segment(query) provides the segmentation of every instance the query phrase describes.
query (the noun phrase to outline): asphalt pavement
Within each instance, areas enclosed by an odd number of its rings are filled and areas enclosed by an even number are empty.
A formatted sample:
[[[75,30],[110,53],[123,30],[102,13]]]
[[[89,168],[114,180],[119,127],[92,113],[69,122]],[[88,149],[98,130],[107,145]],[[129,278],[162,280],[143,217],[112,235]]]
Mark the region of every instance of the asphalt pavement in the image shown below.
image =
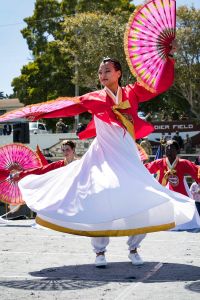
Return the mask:
[[[128,261],[127,237],[111,238],[106,256],[109,263],[106,269],[95,268],[94,263],[95,256],[91,248],[90,238],[65,234],[42,228],[33,227],[34,220],[15,220],[5,224],[0,224],[0,236],[1,240],[0,249],[0,263],[1,267],[0,276],[0,300],[27,300],[37,299],[60,300],[64,299],[93,300],[124,300],[128,299],[147,300],[183,300],[200,299],[200,232],[160,232],[148,234],[142,243],[139,252],[146,263],[142,266],[134,266]]]

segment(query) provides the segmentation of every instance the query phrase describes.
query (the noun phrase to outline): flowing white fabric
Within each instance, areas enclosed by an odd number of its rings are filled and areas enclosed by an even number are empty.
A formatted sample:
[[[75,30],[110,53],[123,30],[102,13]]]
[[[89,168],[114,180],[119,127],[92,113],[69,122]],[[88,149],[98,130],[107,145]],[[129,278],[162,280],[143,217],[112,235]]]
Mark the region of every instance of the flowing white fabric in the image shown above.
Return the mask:
[[[149,227],[176,222],[176,224],[180,224],[190,221],[194,213],[195,207],[193,201],[186,197],[178,193],[173,192],[160,185],[149,173],[140,161],[136,145],[131,136],[122,128],[115,124],[110,125],[95,117],[95,121],[97,136],[92,143],[89,149],[81,159],[75,161],[64,167],[54,170],[43,175],[30,175],[24,178],[19,182],[19,186],[22,193],[23,199],[30,208],[37,213],[38,217],[48,222],[67,228],[84,231],[102,231],[117,230],[121,231],[129,229]]]

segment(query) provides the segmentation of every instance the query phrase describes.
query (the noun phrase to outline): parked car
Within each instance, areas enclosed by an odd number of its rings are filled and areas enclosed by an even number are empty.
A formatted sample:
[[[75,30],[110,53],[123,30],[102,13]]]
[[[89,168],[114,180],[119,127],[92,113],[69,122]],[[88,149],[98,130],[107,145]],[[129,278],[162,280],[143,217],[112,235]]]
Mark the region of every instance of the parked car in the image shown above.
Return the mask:
[[[29,129],[30,133],[37,134],[48,134],[48,132],[45,124],[40,122],[29,122]]]

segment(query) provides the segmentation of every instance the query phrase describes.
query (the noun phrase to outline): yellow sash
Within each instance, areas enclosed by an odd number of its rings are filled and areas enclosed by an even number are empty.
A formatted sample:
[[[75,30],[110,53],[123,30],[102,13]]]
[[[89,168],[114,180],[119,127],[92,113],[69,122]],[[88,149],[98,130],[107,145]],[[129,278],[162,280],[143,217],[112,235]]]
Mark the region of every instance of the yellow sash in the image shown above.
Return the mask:
[[[164,172],[164,176],[162,180],[162,185],[165,186],[167,185],[168,181],[169,174],[170,175],[172,175],[176,174],[176,170],[165,170]]]
[[[126,118],[123,114],[118,111],[119,110],[127,109],[131,107],[131,106],[128,100],[121,102],[117,105],[114,105],[112,108],[113,111],[117,117],[126,128],[127,130],[134,140],[135,140],[135,132],[133,123]]]
[[[169,166],[169,162],[167,158],[166,159],[167,168],[169,169],[165,170],[164,171],[164,176],[162,180],[162,185],[165,186],[166,186],[168,182],[168,178],[171,174],[172,175],[176,174],[176,172],[175,168],[178,162],[178,156],[172,166],[172,167]]]

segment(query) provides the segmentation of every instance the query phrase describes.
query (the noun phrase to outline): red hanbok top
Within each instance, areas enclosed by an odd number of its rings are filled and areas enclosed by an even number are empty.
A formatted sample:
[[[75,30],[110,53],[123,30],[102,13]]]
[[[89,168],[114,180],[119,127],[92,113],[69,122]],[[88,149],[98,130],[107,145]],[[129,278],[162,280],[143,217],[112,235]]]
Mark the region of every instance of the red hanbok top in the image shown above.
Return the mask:
[[[157,93],[153,93],[144,88],[140,83],[131,84],[124,87],[122,87],[122,101],[130,100],[129,101],[131,107],[120,112],[126,116],[129,115],[129,119],[132,119],[133,123],[134,123],[135,137],[137,139],[141,138],[151,133],[154,129],[152,125],[139,118],[137,114],[138,108],[139,103],[147,101],[155,97],[159,94],[165,91],[172,85],[174,78],[174,60],[168,57],[158,88]],[[122,124],[116,117],[112,109],[114,104],[110,96],[107,94],[105,89],[96,91],[91,92],[80,97],[81,104],[89,111],[94,115],[105,122],[110,123],[114,122],[119,124],[120,127]],[[95,127],[93,119],[88,125],[86,129],[79,134],[79,138],[82,139],[94,137],[96,134]]]
[[[160,184],[164,185],[164,186],[168,184],[169,189],[182,194],[188,196],[184,183],[184,176],[188,175],[192,177],[195,181],[200,182],[200,167],[196,165],[192,162],[188,160],[184,159],[177,158],[175,165],[170,169],[167,163],[166,158],[162,158],[164,159],[159,159],[145,164],[145,166],[149,171],[152,175],[153,174],[157,173],[157,180],[158,180]]]

